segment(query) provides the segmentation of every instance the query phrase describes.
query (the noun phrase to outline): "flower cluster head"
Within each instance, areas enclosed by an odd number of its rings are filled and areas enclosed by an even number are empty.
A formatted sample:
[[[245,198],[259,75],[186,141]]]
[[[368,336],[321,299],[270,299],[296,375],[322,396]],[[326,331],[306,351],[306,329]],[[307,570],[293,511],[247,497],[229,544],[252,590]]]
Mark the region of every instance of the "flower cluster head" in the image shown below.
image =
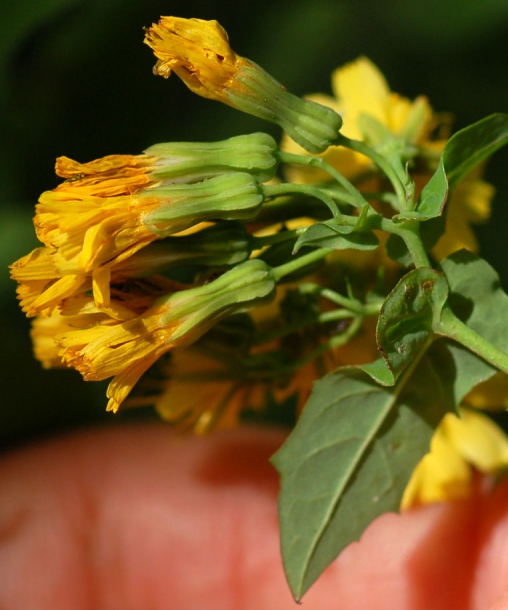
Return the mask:
[[[256,217],[264,198],[262,183],[273,178],[277,167],[276,144],[270,136],[259,133],[211,143],[165,143],[152,146],[140,155],[112,155],[83,164],[64,157],[57,159],[56,173],[66,181],[40,197],[34,222],[38,237],[43,245],[14,263],[11,269],[23,310],[34,319],[33,335],[35,354],[45,366],[68,366],[80,371],[86,380],[113,378],[108,391],[108,410],[116,410],[143,373],[167,351],[196,340],[220,319],[273,297],[275,286],[268,266],[260,260],[249,261],[253,246],[252,237],[242,222]],[[171,270],[185,270],[186,282],[182,284],[167,277]],[[215,270],[216,278],[203,274],[204,269]]]
[[[153,405],[164,419],[204,434],[218,425],[236,425],[246,409],[256,410],[292,402],[296,420],[304,408],[315,380],[341,367],[364,365],[386,355],[376,323],[400,279],[409,275],[407,267],[430,271],[433,263],[462,248],[475,252],[478,245],[470,224],[487,219],[493,190],[476,169],[452,190],[430,194],[441,206],[437,211],[427,203],[427,216],[418,209],[429,183],[438,181],[450,133],[449,116],[435,114],[424,95],[412,101],[392,92],[378,68],[364,56],[332,73],[333,96],[316,94],[303,99],[295,96],[258,65],[232,51],[226,32],[216,21],[163,17],[146,30],[145,42],[158,58],[153,73],[167,78],[174,72],[192,92],[279,125],[284,131],[280,145],[265,133],[244,134],[216,142],[169,142],[152,145],[139,155],[113,154],[83,164],[63,156],[56,160],[56,173],[64,182],[40,195],[33,224],[41,246],[11,265],[22,309],[33,320],[32,335],[35,355],[45,367],[71,367],[89,381],[109,379],[107,410],[117,411],[122,404]],[[482,415],[463,407],[458,417],[447,413],[432,440],[430,453],[417,467],[404,496],[402,507],[463,496],[471,490],[475,469],[493,476],[508,464],[508,442],[503,433]],[[423,242],[416,224],[440,217],[446,204],[447,221]]]

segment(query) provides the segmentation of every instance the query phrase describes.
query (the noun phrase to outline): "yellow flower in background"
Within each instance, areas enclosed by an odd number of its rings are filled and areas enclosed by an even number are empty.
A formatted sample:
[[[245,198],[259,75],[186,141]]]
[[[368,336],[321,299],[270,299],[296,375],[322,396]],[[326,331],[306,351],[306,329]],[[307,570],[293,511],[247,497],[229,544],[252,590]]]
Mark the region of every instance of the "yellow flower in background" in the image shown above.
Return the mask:
[[[400,507],[405,509],[427,503],[456,500],[467,496],[471,491],[474,470],[486,475],[497,475],[508,467],[508,439],[504,432],[487,416],[471,409],[461,408],[458,416],[450,413],[445,416],[435,432],[431,441],[430,451],[418,464],[406,488]]]
[[[161,418],[186,430],[191,429],[198,434],[206,434],[216,429],[235,427],[239,425],[241,414],[246,411],[260,411],[266,409],[270,401],[284,409],[287,399],[296,398],[296,411],[300,413],[311,391],[313,382],[334,368],[331,362],[333,356],[328,353],[324,358],[314,360],[299,368],[297,372],[285,369],[282,363],[285,359],[281,352],[280,362],[274,355],[280,347],[279,342],[269,345],[265,345],[259,350],[255,348],[244,354],[235,354],[235,346],[222,347],[217,351],[211,351],[198,344],[182,350],[172,351],[167,361],[160,363],[142,379],[134,394],[128,398],[126,407],[154,405]]]
[[[417,98],[414,102],[391,91],[385,78],[376,66],[367,57],[360,57],[355,61],[335,70],[332,76],[332,89],[339,106],[344,121],[342,131],[349,138],[363,140],[364,136],[361,126],[362,115],[370,116],[388,128],[390,132],[410,143],[426,146],[431,132],[436,122],[429,104],[426,98],[422,96]]]
[[[191,429],[196,433],[202,435],[217,429],[237,427],[241,412],[250,409],[258,410],[266,407],[268,399],[268,385],[259,380],[247,377],[245,372],[229,366],[198,348],[191,347],[187,349],[172,352],[168,361],[162,368],[162,379],[151,379],[150,374],[142,380],[140,391],[145,395],[131,397],[126,406],[135,406],[153,404],[161,418],[186,430]]]
[[[439,126],[448,136],[449,127],[446,121],[440,126],[441,119],[434,114],[426,98],[422,96],[413,101],[392,92],[380,70],[367,58],[362,57],[336,70],[332,76],[332,86],[334,97],[321,94],[311,95],[309,99],[328,106],[341,114],[344,122],[340,132],[352,139],[365,140],[361,117],[370,117],[389,130],[394,136],[415,147],[426,156],[437,158],[446,143],[445,138],[433,139],[433,133]],[[433,251],[435,257],[441,259],[462,248],[477,252],[478,243],[471,226],[488,220],[490,213],[490,204],[494,194],[494,188],[480,178],[479,172],[475,172],[456,186],[447,204],[447,225],[445,234],[441,237]],[[371,173],[372,161],[361,154],[340,146],[330,146],[321,156],[332,166],[350,179],[358,182],[357,187],[362,191],[379,191],[379,178]],[[288,166],[284,169],[291,182],[308,183],[330,180],[330,176],[322,170],[306,166]],[[418,167],[411,173],[419,193],[433,174],[433,166],[422,169]],[[283,151],[299,154],[308,154],[290,138],[284,137],[281,144]],[[376,253],[367,253],[367,264],[380,264]]]
[[[471,175],[466,178],[455,187],[447,204],[446,217],[446,231],[434,247],[433,252],[437,259],[442,260],[454,252],[463,248],[476,253],[479,248],[478,240],[471,226],[487,222],[490,216],[491,204],[495,191],[493,186],[475,175]]]
[[[477,409],[502,410],[508,409],[508,377],[505,373],[498,372],[487,380],[481,383],[474,388],[463,398],[466,405]]]
[[[308,99],[332,108],[342,116],[343,122],[341,133],[351,139],[364,140],[361,125],[362,115],[371,117],[387,128],[396,136],[402,138],[409,143],[423,147],[438,148],[445,143],[430,142],[431,131],[437,125],[432,110],[425,97],[419,97],[413,102],[390,91],[388,84],[379,69],[367,58],[362,57],[336,70],[332,75],[332,86],[334,97],[322,94],[309,95]],[[360,175],[372,168],[372,161],[360,153],[338,146],[331,146],[321,155],[329,163],[350,179]],[[308,167],[291,167],[287,167],[287,175],[292,181],[305,183],[328,180],[329,176],[320,170]],[[304,150],[289,139],[284,137],[281,146],[286,151],[299,154],[305,154]]]

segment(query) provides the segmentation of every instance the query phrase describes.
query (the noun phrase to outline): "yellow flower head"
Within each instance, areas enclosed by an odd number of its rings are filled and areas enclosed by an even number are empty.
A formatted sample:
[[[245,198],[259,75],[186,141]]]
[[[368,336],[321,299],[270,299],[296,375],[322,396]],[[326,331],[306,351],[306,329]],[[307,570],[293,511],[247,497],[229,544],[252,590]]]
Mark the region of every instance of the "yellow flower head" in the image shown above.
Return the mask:
[[[154,68],[154,74],[168,78],[173,71],[181,78],[191,91],[203,97],[219,101],[253,115],[278,124],[297,142],[310,152],[320,153],[337,138],[342,122],[341,117],[329,108],[302,99],[293,95],[259,66],[235,53],[230,47],[227,34],[218,22],[174,17],[161,17],[158,23],[147,29],[144,42],[151,47],[158,60]]]
[[[255,305],[273,298],[275,290],[275,282],[270,268],[260,260],[249,260],[227,271],[217,279],[197,287],[170,291],[177,287],[172,281],[161,278],[163,296],[153,301],[153,293],[141,302],[147,291],[144,286],[140,296],[129,292],[114,294],[109,308],[98,308],[90,297],[82,296],[65,302],[61,313],[69,317],[68,330],[53,337],[58,346],[57,353],[64,364],[79,371],[86,380],[100,380],[113,377],[108,389],[108,410],[116,411],[143,373],[164,354],[173,348],[187,346],[197,340],[216,323],[229,315],[246,310]],[[52,362],[54,355],[44,355],[44,360]],[[41,341],[44,333],[38,330]],[[122,303],[121,296],[127,301]]]
[[[29,318],[42,313],[50,315],[56,307],[65,308],[69,298],[85,294],[92,290],[96,306],[106,309],[110,307],[111,293],[119,294],[114,285],[123,285],[129,282],[133,282],[135,277],[147,275],[146,270],[156,266],[158,262],[156,256],[137,257],[135,255],[124,261],[117,264],[111,263],[97,267],[90,275],[84,273],[78,274],[62,273],[55,261],[56,250],[44,247],[40,247],[15,262],[11,267],[12,278],[18,282],[17,293],[23,310]]]
[[[82,374],[85,380],[100,380],[113,377],[106,393],[109,399],[107,410],[116,411],[143,373],[159,358],[175,345],[172,341],[173,326],[161,328],[159,324],[161,316],[168,311],[165,304],[148,309],[143,315],[123,323],[119,323],[115,320],[108,318],[93,326],[70,330],[55,337],[63,361],[66,365],[74,368]]]
[[[461,408],[458,416],[450,413],[445,416],[436,431],[431,441],[430,451],[418,464],[405,490],[401,505],[402,509],[428,503],[454,500],[465,497],[470,493],[473,469],[483,474],[494,475],[508,467],[508,439],[501,429],[488,417],[476,411]]]
[[[34,349],[34,355],[42,364],[46,368],[65,366],[62,347],[58,342],[57,338],[66,333],[80,329],[88,329],[101,324],[110,325],[126,322],[142,315],[153,303],[157,298],[170,292],[174,292],[183,288],[174,282],[161,276],[153,276],[145,280],[131,280],[113,287],[111,291],[111,299],[107,306],[98,307],[92,297],[83,292],[79,294],[63,299],[58,309],[46,310],[33,320],[31,333]]]
[[[210,21],[198,19],[187,19],[175,17],[161,17],[158,24],[153,24],[146,32],[145,43],[151,47],[158,60],[154,68],[154,74],[168,78],[174,71],[195,94],[230,104],[223,91],[234,86],[236,73],[241,65],[250,65],[247,60],[237,55],[230,47],[227,33],[216,20]]]
[[[64,157],[57,160],[57,174],[68,179],[54,190],[43,193],[36,208],[35,224],[38,238],[49,248],[54,250],[53,260],[63,274],[76,273],[86,273],[107,262],[123,260],[157,238],[142,223],[143,215],[153,210],[160,203],[153,198],[140,200],[131,196],[150,182],[148,175],[151,164],[146,156],[119,155],[107,157],[82,165]]]
[[[421,96],[413,102],[391,91],[387,82],[380,70],[367,57],[361,57],[356,60],[335,70],[332,75],[332,86],[334,97],[322,94],[309,95],[308,99],[331,108],[341,115],[343,120],[342,133],[350,139],[365,140],[365,119],[372,119],[388,129],[392,134],[410,144],[435,149],[436,143],[430,141],[431,133],[437,123],[427,99]],[[347,177],[352,178],[364,172],[373,166],[371,160],[359,153],[337,146],[331,146],[323,154],[324,158]],[[330,179],[322,170],[306,167],[288,168],[288,174],[294,182],[311,182]],[[304,151],[286,137],[282,143],[282,148],[287,151],[302,154]],[[444,141],[436,146],[442,146]]]
[[[49,313],[64,299],[91,288],[91,283],[85,274],[62,274],[54,260],[55,250],[41,246],[14,263],[11,267],[11,277],[18,282],[17,293],[22,309],[29,318],[43,312]]]

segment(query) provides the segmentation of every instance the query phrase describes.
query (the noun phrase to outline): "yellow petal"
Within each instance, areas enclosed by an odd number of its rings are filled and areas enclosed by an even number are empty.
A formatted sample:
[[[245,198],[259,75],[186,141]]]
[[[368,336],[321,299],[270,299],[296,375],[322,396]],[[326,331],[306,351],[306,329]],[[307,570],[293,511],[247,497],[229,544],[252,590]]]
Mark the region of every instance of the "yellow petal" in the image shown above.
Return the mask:
[[[376,119],[384,125],[388,125],[388,104],[390,96],[390,89],[383,75],[373,63],[365,57],[360,57],[355,61],[335,70],[332,76],[332,89],[340,104],[342,117],[344,122],[341,130],[347,137],[360,139],[361,135],[357,126],[360,115],[366,114]]]
[[[491,203],[494,194],[494,188],[488,183],[478,178],[465,180],[457,185],[448,204],[446,222],[446,233],[442,236],[433,250],[433,254],[441,260],[454,252],[463,248],[473,252],[478,251],[478,242],[471,225],[484,222],[489,219]]]
[[[494,473],[508,466],[508,438],[500,428],[488,417],[470,409],[460,408],[460,417],[446,417],[442,424],[443,433],[458,455],[483,473]]]
[[[98,307],[109,307],[110,303],[110,290],[111,270],[110,266],[105,265],[97,268],[92,272],[93,284],[93,294],[95,302]]]
[[[457,452],[443,432],[443,427],[441,423],[432,438],[430,451],[418,464],[405,490],[401,504],[401,510],[427,503],[454,500],[467,496],[470,490],[471,470],[467,463]],[[453,414],[447,414],[444,419],[456,418]]]
[[[161,17],[158,23],[153,25],[147,30],[144,42],[151,47],[158,60],[154,68],[155,74],[168,78],[172,72],[176,73],[193,92],[207,98],[229,103],[223,92],[225,88],[232,85],[239,66],[249,63],[234,53],[229,44],[227,33],[216,20],[209,21],[198,19],[187,19],[175,17]]]

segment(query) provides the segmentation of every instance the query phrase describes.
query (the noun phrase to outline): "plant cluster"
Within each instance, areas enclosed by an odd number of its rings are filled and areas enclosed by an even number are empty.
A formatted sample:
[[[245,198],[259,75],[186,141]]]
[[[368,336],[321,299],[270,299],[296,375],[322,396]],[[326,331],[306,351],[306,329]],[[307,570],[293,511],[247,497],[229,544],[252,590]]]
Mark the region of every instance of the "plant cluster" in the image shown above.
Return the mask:
[[[264,132],[242,135],[218,142],[174,142],[157,144],[136,155],[111,155],[84,164],[60,156],[55,169],[64,182],[41,195],[34,220],[40,247],[11,265],[23,311],[33,319],[34,353],[45,367],[71,367],[90,380],[110,379],[107,408],[115,412],[123,405],[154,405],[164,419],[199,433],[235,425],[250,411],[296,408],[297,421],[291,434],[272,461],[282,477],[279,508],[283,562],[292,592],[298,600],[347,543],[357,539],[371,520],[384,512],[467,494],[473,470],[496,475],[508,464],[508,443],[500,429],[475,406],[503,407],[508,367],[508,331],[504,317],[508,303],[495,270],[476,254],[477,244],[471,225],[487,218],[493,188],[480,177],[484,161],[508,140],[508,115],[492,115],[450,136],[449,116],[434,113],[425,96],[412,101],[391,92],[380,71],[365,57],[337,70],[332,77],[334,96],[295,97],[258,65],[232,51],[223,28],[215,21],[164,17],[146,31],[146,41],[158,59],[153,72],[166,78],[174,71],[192,91],[279,125],[285,133],[280,144]]]

